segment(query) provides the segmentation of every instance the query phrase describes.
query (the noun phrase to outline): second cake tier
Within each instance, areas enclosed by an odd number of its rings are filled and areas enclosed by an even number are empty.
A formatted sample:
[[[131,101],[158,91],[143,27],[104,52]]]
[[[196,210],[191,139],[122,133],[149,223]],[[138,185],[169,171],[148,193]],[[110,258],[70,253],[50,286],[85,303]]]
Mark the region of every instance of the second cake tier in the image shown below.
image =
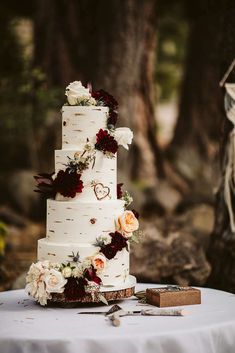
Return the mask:
[[[103,153],[99,151],[96,151],[94,161],[90,162],[89,168],[83,171],[81,177],[82,182],[83,180],[83,189],[81,193],[77,193],[74,198],[69,198],[65,197],[58,193],[55,199],[62,201],[69,201],[73,202],[80,201],[92,201],[113,200],[117,200],[117,159],[116,155],[112,158],[105,157]],[[64,170],[67,168],[66,164],[71,160],[73,160],[76,155],[82,155],[83,151],[80,151],[73,149],[69,150],[55,150],[55,169],[56,175],[60,170]]]
[[[97,238],[101,236],[108,236],[110,233],[115,231],[115,223],[118,218],[124,211],[124,201],[120,200],[99,201],[87,202],[78,202],[58,201],[50,199],[47,202],[47,223],[46,238],[51,241],[56,242],[73,242],[90,244],[94,244]]]

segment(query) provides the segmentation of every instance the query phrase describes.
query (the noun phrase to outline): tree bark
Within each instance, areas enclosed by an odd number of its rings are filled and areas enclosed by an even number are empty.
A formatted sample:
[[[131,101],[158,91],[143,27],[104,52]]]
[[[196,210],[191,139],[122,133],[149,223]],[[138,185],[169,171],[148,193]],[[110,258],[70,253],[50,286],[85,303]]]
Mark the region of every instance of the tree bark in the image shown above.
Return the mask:
[[[178,150],[182,147],[191,148],[195,149],[202,159],[206,160],[216,151],[220,134],[220,127],[222,115],[221,111],[222,99],[222,95],[219,87],[219,83],[221,76],[220,57],[220,44],[223,37],[223,33],[222,29],[223,23],[223,18],[221,14],[225,5],[220,0],[216,3],[211,1],[209,6],[208,1],[200,0],[193,4],[186,4],[188,7],[188,18],[190,25],[190,31],[188,39],[188,52],[186,60],[186,66],[182,89],[178,119],[172,144],[172,149]]]
[[[229,121],[224,112],[223,117],[223,129],[221,149],[221,182],[216,197],[215,225],[208,251],[208,256],[212,266],[212,272],[208,282],[208,285],[228,291],[235,292],[235,234],[231,231],[227,207],[224,198],[224,175],[227,162],[227,155],[226,151],[228,144],[229,135],[233,127],[232,123]],[[234,40],[235,34],[235,6],[232,7],[222,14],[223,21],[222,32],[222,37],[220,49],[221,61],[221,77],[229,66],[234,58],[235,48],[235,44]],[[229,82],[235,82],[235,73],[233,69],[232,73],[229,77]],[[232,201],[234,210],[235,203],[234,192]]]
[[[120,109],[120,125],[128,126],[135,131],[135,139],[128,157],[120,152],[121,168],[127,170],[133,179],[142,178],[150,184],[154,184],[156,180],[156,175],[163,175],[161,157],[155,135],[156,130],[154,115],[154,87],[153,83],[155,68],[156,38],[156,27],[157,19],[156,0],[128,0],[124,1],[118,0],[107,1],[103,0],[85,0],[75,1],[53,0],[49,2],[42,0],[38,1],[35,22],[35,65],[41,67],[47,76],[49,85],[58,85],[62,87],[75,80],[81,80],[85,85],[90,81],[95,89],[102,88],[115,96],[119,103]]]

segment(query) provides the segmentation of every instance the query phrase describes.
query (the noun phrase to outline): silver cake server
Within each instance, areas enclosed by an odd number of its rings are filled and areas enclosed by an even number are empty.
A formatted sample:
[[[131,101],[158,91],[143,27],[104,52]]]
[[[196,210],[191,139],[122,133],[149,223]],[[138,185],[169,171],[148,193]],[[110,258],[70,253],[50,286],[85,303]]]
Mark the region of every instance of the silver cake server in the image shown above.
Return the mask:
[[[186,310],[180,309],[171,309],[173,308],[167,309],[162,309],[156,308],[137,310],[126,310],[117,305],[115,305],[111,307],[109,311],[105,312],[106,311],[92,311],[80,312],[77,314],[94,315],[103,315],[107,317],[109,317],[113,315],[121,317],[124,316],[134,316],[138,315],[149,316],[183,316],[187,314]]]

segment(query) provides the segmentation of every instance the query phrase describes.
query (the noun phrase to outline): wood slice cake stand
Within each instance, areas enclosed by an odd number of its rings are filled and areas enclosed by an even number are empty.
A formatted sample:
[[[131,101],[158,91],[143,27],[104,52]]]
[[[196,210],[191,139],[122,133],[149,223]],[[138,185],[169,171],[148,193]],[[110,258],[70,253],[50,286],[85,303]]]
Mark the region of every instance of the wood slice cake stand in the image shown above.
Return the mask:
[[[108,302],[116,301],[128,298],[134,295],[136,282],[136,278],[130,275],[128,281],[124,284],[120,286],[100,286],[100,292]],[[47,302],[49,306],[58,306],[67,308],[72,307],[88,305],[95,305],[99,304],[102,305],[106,305],[100,301],[97,296],[94,300],[89,292],[84,297],[71,299],[68,300],[63,293],[53,293],[51,300]]]

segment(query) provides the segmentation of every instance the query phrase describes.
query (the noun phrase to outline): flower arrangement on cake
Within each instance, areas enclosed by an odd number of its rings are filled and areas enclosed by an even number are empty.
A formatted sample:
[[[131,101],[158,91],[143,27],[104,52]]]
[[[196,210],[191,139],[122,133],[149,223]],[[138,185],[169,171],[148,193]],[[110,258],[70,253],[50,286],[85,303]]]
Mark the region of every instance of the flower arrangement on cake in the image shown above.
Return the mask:
[[[133,200],[128,191],[122,191],[122,183],[117,184],[116,177],[116,158],[119,145],[127,149],[133,140],[133,132],[128,128],[123,127],[119,128],[115,127],[118,120],[118,104],[114,97],[103,90],[93,91],[89,88],[84,87],[80,81],[75,81],[67,86],[66,90],[67,102],[62,109],[62,150],[55,150],[55,172],[51,174],[42,173],[35,176],[36,184],[36,191],[43,194],[47,197],[47,231],[46,238],[38,240],[38,262],[31,265],[26,278],[26,291],[42,305],[46,305],[50,301],[77,302],[82,301],[89,296],[90,301],[100,301],[107,304],[105,289],[110,288],[117,291],[123,288],[134,288],[135,279],[129,275],[129,255],[130,243],[138,240],[141,236],[139,229],[139,214],[134,210],[127,209]],[[128,295],[133,294],[131,290]]]

